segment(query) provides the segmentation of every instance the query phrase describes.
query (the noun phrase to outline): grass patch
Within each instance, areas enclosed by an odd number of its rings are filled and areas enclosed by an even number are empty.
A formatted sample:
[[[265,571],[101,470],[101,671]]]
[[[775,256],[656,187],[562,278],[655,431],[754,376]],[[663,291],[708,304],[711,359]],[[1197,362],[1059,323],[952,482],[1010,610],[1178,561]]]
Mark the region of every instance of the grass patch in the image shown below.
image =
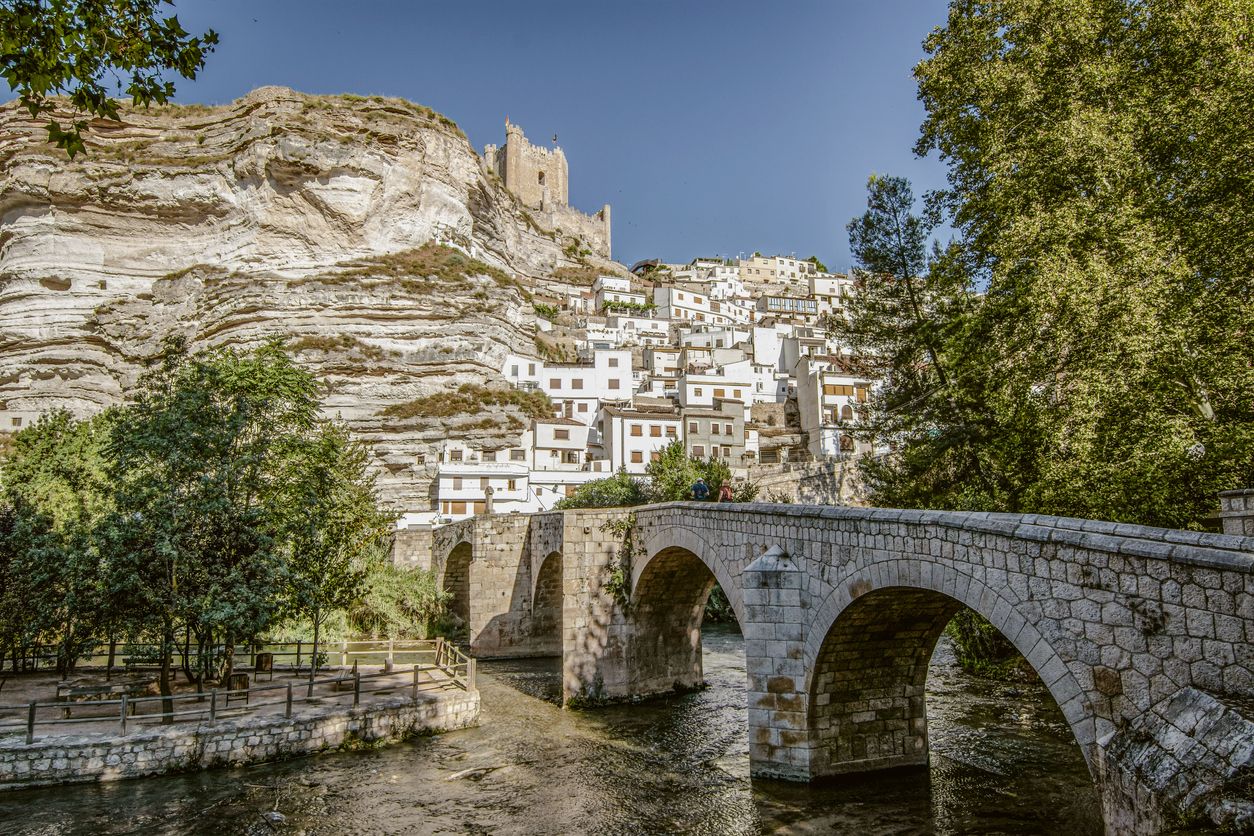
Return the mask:
[[[310,336],[302,337],[288,346],[291,351],[296,352],[307,350],[316,350],[326,352],[348,351],[355,350],[367,357],[378,360],[383,358],[385,354],[384,350],[376,346],[370,345],[353,336],[344,334],[336,336]]]
[[[467,279],[472,276],[484,276],[492,280],[499,288],[518,290],[526,300],[531,295],[520,282],[500,269],[468,256],[454,248],[427,242],[421,247],[368,259],[347,262],[340,265],[344,270],[330,278],[336,282],[356,278],[390,278],[402,280],[402,287],[412,292],[433,290],[435,283],[448,286],[440,289],[457,289],[469,286]],[[417,277],[425,278],[425,282],[406,282]]]
[[[535,391],[530,392],[512,389],[494,389],[474,384],[464,384],[453,392],[441,392],[399,404],[394,404],[384,408],[379,414],[384,417],[401,419],[420,418],[441,418],[478,414],[491,407],[515,407],[531,418],[550,418],[555,411],[546,393]]]
[[[590,286],[595,282],[601,271],[594,267],[565,267],[555,270],[552,274],[552,279],[576,285]]]

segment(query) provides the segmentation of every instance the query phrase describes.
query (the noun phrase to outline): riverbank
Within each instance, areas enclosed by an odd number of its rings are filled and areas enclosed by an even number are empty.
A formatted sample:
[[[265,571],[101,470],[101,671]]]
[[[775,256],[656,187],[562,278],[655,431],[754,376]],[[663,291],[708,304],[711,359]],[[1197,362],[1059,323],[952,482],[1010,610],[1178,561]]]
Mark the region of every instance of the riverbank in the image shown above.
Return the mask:
[[[112,781],[175,772],[276,761],[325,751],[400,742],[415,736],[467,728],[478,724],[480,702],[478,690],[449,689],[378,700],[360,706],[338,705],[306,706],[288,717],[251,715],[209,723],[147,728],[124,736],[99,734],[49,736],[29,744],[19,737],[0,741],[0,790],[78,783]]]

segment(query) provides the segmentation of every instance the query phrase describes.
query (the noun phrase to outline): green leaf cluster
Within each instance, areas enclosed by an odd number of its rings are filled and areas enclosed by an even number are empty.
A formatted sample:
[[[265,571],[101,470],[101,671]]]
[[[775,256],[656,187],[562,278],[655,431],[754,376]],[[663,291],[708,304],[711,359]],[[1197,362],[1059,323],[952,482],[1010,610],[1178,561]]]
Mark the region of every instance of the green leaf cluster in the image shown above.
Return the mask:
[[[70,105],[76,113],[118,119],[120,104],[109,96],[106,79],[126,75],[125,92],[136,106],[168,102],[175,93],[175,85],[165,76],[168,70],[190,80],[204,67],[205,57],[218,43],[217,34],[211,30],[195,38],[183,29],[176,15],[162,16],[162,5],[173,5],[172,0],[3,0],[0,4],[0,71],[33,118],[56,111],[55,96],[68,95]],[[54,117],[48,123],[49,140],[72,157],[85,148],[82,135],[88,120],[79,118],[67,124]]]

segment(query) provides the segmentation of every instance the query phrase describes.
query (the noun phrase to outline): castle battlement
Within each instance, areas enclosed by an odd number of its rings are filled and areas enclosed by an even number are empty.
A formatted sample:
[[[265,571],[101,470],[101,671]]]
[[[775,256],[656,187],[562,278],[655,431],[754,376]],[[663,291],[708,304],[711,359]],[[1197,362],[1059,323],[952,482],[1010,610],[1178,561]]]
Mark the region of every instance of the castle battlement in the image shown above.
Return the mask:
[[[484,167],[500,176],[506,187],[525,207],[541,214],[537,220],[553,229],[583,238],[601,255],[610,258],[610,208],[607,203],[596,215],[587,215],[569,206],[569,181],[568,166],[564,152],[560,147],[546,148],[530,144],[521,127],[507,120],[504,146],[490,144],[484,147]]]

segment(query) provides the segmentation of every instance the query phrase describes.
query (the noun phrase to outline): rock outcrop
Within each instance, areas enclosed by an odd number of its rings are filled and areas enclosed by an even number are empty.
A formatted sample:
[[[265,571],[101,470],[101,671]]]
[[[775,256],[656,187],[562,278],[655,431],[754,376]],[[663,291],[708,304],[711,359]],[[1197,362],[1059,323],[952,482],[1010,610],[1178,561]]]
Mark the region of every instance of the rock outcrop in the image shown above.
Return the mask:
[[[93,122],[87,153],[72,161],[47,143],[44,129],[13,104],[0,108],[0,430],[12,430],[57,407],[85,416],[121,400],[168,334],[182,334],[193,348],[222,345],[246,347],[279,335],[329,387],[325,405],[374,446],[384,500],[410,510],[427,507],[432,463],[450,432],[490,450],[516,443],[525,417],[510,405],[472,416],[396,419],[383,414],[384,408],[466,385],[505,385],[499,373],[506,352],[535,353],[531,292],[560,290],[560,276],[586,277],[623,267],[583,255],[579,242],[539,227],[482,163],[456,124],[426,108],[396,99],[309,96],[281,88],[261,88],[227,107],[180,106],[125,112],[123,122]]]

